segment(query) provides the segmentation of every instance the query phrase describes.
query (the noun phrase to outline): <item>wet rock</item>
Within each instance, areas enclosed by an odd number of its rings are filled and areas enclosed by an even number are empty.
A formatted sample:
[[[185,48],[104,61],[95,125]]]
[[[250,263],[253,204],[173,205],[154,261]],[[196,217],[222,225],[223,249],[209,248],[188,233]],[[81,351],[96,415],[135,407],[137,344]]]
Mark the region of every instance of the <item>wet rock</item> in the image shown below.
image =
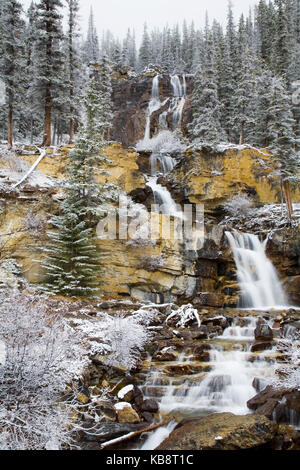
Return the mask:
[[[142,414],[140,415],[142,419],[148,423],[152,423],[153,421],[153,414],[149,412],[142,412],[144,413],[140,413]]]
[[[256,341],[251,347],[251,352],[258,352],[270,349],[272,348],[272,342],[264,341]]]
[[[210,355],[209,351],[211,348],[212,347],[208,344],[205,344],[205,343],[196,346],[193,351],[193,356],[195,360],[198,360],[204,362],[209,362],[210,360]]]
[[[270,385],[247,402],[248,409],[254,410],[258,414],[262,414],[271,418],[272,417],[279,422],[288,422],[294,413],[294,418],[298,417],[300,423],[300,392],[298,389],[276,388]]]
[[[240,416],[236,416],[230,413],[224,413],[205,416],[199,419],[188,422],[174,430],[170,435],[156,450],[234,450],[251,449],[259,448],[271,443],[272,439],[276,436],[278,425],[263,416],[252,415]]]
[[[151,413],[157,413],[159,409],[159,406],[157,402],[153,400],[149,399],[145,400],[144,400],[141,406],[141,411]]]
[[[255,330],[254,332],[255,338],[258,341],[272,341],[273,339],[273,334],[272,330],[267,323],[266,323],[262,320],[259,319]]]
[[[154,354],[153,359],[153,361],[160,361],[165,362],[172,361],[176,360],[176,353],[174,348],[170,347],[166,347]]]

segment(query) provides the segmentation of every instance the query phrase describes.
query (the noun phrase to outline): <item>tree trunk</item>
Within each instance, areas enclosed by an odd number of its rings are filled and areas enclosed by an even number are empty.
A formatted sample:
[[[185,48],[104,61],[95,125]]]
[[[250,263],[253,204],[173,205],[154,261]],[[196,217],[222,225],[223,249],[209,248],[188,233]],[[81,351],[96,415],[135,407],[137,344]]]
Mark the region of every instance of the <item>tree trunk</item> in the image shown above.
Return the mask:
[[[43,141],[42,146],[48,147],[51,146],[51,114],[52,110],[51,103],[51,96],[49,88],[48,87],[46,91],[45,110],[44,133],[44,137]]]
[[[283,183],[283,188],[285,197],[289,220],[291,220],[291,218],[293,214],[293,208],[291,196],[290,185],[288,180],[284,180]]]
[[[244,143],[244,124],[242,124],[242,126],[240,134],[240,138],[239,145],[243,145]]]
[[[12,148],[13,144],[13,104],[11,103],[9,104],[8,121],[8,144],[9,148]]]

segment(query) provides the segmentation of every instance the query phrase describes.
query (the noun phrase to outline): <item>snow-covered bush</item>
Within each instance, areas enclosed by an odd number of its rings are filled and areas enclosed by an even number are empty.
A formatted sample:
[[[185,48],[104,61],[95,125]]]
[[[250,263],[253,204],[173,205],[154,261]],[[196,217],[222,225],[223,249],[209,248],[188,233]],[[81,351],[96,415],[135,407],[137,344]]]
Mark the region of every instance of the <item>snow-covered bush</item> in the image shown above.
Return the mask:
[[[71,392],[70,399],[65,395],[68,383],[71,391],[71,384],[79,379],[88,361],[85,349],[81,344],[79,333],[74,331],[61,316],[52,317],[47,313],[45,305],[45,298],[30,294],[24,294],[14,290],[0,292],[0,341],[2,345],[2,358],[0,368],[0,449],[10,450],[28,450],[59,449],[72,443],[72,433],[74,429],[74,409],[76,405]]]
[[[227,212],[233,216],[244,216],[248,214],[252,208],[253,206],[253,201],[245,194],[241,193],[226,202],[223,207]]]
[[[243,213],[238,211],[233,215],[227,216],[222,220],[221,225],[230,225],[237,229],[247,231],[261,233],[262,230],[270,231],[273,229],[277,229],[285,227],[288,224],[294,227],[298,226],[300,222],[300,204],[293,204],[294,212],[291,221],[289,220],[286,208],[279,204],[267,204],[258,208],[254,207],[250,208],[248,212]]]
[[[273,380],[273,384],[277,387],[283,387],[292,389],[296,388],[300,390],[300,334],[299,330],[294,330],[285,338],[281,339],[276,348],[283,354],[287,361],[281,365],[277,370],[280,376]]]
[[[129,370],[135,367],[140,357],[140,353],[150,338],[150,334],[147,327],[153,316],[153,313],[146,310],[140,310],[133,315],[125,317],[123,316],[111,316],[107,314],[102,314],[99,320],[93,322],[79,319],[71,322],[81,330],[88,339],[90,347],[90,354],[94,356],[99,355],[103,355],[105,363],[115,366],[123,367]]]
[[[196,320],[198,324],[199,328],[201,326],[201,322],[197,309],[194,308],[191,304],[187,304],[182,306],[181,307],[174,311],[167,317],[166,322],[167,324],[170,320],[177,321],[176,326],[176,327],[185,328],[187,325]]]
[[[137,151],[145,151],[154,153],[159,154],[164,154],[181,153],[185,151],[186,147],[175,134],[169,131],[165,130],[160,132],[160,133],[150,139],[146,140],[142,140],[138,142],[136,147]]]
[[[14,287],[18,287],[19,282],[22,274],[22,270],[21,267],[16,260],[11,258],[7,258],[0,262],[0,288]]]

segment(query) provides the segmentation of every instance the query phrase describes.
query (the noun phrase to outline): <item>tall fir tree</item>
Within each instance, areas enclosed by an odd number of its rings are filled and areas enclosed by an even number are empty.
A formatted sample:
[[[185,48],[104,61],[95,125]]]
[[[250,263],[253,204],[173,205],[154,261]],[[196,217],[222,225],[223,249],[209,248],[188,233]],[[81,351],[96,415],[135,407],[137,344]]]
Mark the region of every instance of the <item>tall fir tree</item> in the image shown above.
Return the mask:
[[[0,56],[0,77],[6,85],[7,104],[7,135],[8,145],[12,148],[14,131],[13,127],[14,117],[17,105],[20,104],[22,93],[24,95],[25,88],[24,80],[22,84],[22,77],[25,67],[25,40],[24,36],[25,24],[22,18],[22,8],[21,3],[15,0],[3,0],[1,7],[0,34],[1,38],[0,47],[1,47]]]
[[[52,218],[53,231],[49,233],[50,243],[43,251],[46,255],[46,260],[42,262],[45,269],[45,289],[53,293],[74,297],[90,297],[98,294],[100,263],[101,258],[97,250],[96,239],[96,228],[99,205],[103,202],[103,187],[96,182],[95,178],[102,170],[103,162],[107,161],[103,151],[104,141],[102,137],[103,131],[103,106],[99,98],[97,74],[93,73],[85,100],[86,116],[86,124],[79,134],[75,147],[70,153],[70,158],[67,170],[67,177],[64,183],[65,199],[61,205],[61,215]]]
[[[139,70],[142,71],[148,66],[151,60],[151,44],[150,37],[148,31],[147,24],[145,24],[144,27],[143,35],[141,45],[139,51],[139,55],[138,62]]]
[[[199,69],[196,74],[194,88],[192,103],[193,113],[193,120],[190,126],[190,133],[194,141],[201,143],[214,144],[227,141],[226,134],[221,125],[221,105],[218,99],[217,86],[215,82],[214,67],[214,56],[212,36],[210,34],[207,43],[208,47],[207,47],[204,66],[203,70]]]
[[[37,36],[34,46],[33,59],[34,65],[34,79],[30,91],[38,107],[42,106],[44,113],[44,129],[42,146],[50,146],[52,143],[52,114],[59,95],[59,89],[63,86],[62,81],[63,64],[65,60],[62,50],[63,33],[62,28],[62,18],[61,9],[63,5],[61,0],[40,0],[37,6],[36,26]]]
[[[283,186],[289,216],[291,217],[293,209],[290,192],[290,180],[297,180],[299,183],[300,161],[300,156],[296,149],[297,140],[294,131],[295,122],[292,113],[290,96],[284,79],[275,77],[270,91],[271,106],[268,110],[269,117],[268,132],[268,136],[270,143],[270,149],[273,153],[273,157],[277,162],[280,175]]]
[[[94,22],[94,15],[93,10],[91,7],[88,25],[88,29],[86,41],[84,47],[84,57],[85,61],[88,65],[90,64],[94,64],[99,62],[100,54],[99,41],[97,31]]]

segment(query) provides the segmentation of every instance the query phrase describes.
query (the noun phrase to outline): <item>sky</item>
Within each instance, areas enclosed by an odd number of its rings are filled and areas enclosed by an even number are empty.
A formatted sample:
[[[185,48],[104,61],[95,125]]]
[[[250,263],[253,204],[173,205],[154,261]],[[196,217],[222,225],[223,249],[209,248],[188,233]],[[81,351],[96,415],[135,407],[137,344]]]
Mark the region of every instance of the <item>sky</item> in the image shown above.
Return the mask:
[[[125,37],[128,27],[135,29],[138,43],[142,35],[144,22],[148,23],[150,31],[154,27],[163,28],[167,23],[171,26],[177,23],[181,25],[184,19],[189,23],[194,21],[196,28],[204,25],[206,9],[210,19],[216,19],[224,25],[226,20],[228,0],[81,0],[81,10],[80,12],[82,33],[86,33],[88,18],[91,5],[94,11],[95,22],[100,38],[103,30],[109,29],[116,37],[122,39]],[[237,19],[241,13],[248,14],[249,8],[258,3],[258,0],[233,0],[234,10]],[[31,0],[20,0],[25,9],[30,5]]]

